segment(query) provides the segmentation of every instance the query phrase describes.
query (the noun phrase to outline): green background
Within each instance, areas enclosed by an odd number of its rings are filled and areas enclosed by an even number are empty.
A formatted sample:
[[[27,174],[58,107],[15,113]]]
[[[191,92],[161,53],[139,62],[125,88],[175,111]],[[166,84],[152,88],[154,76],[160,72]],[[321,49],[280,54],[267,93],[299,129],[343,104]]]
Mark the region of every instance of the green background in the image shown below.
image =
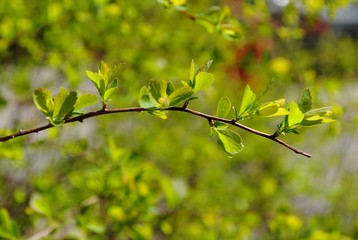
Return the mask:
[[[229,6],[234,19],[227,20],[237,28],[237,39],[230,38],[221,31],[213,31],[203,23],[191,21],[186,15],[171,7],[165,8],[157,1],[124,0],[120,1],[98,0],[84,1],[32,1],[15,0],[0,2],[0,136],[46,124],[46,120],[33,104],[32,92],[35,87],[46,87],[56,94],[60,86],[70,89],[97,93],[85,74],[85,69],[95,71],[101,59],[112,65],[124,61],[125,67],[120,76],[119,93],[109,102],[109,107],[129,107],[138,106],[139,89],[153,78],[177,82],[188,79],[191,59],[200,65],[213,58],[212,72],[215,76],[215,83],[200,93],[199,98],[190,104],[191,108],[211,114],[215,113],[217,101],[227,95],[235,106],[239,106],[243,90],[247,82],[258,95],[274,80],[266,99],[271,100],[282,98],[296,101],[302,88],[309,88],[313,94],[313,107],[332,106],[337,122],[303,130],[300,135],[287,135],[282,139],[313,155],[310,159],[300,156],[273,142],[239,130],[246,148],[237,155],[229,159],[219,148],[214,137],[210,137],[210,128],[206,120],[184,113],[170,112],[166,121],[147,114],[132,113],[112,114],[62,126],[9,141],[0,144],[0,237],[7,239],[299,239],[358,239],[357,150],[357,110],[358,46],[357,39],[343,33],[337,35],[319,16],[324,6],[332,11],[348,1],[330,1],[327,7],[323,1],[302,1],[306,17],[300,18],[298,9],[292,4],[288,5],[280,18],[270,15],[265,1],[188,1],[188,12],[215,20],[215,15],[207,13],[211,6]],[[270,119],[258,118],[242,122],[264,132],[272,133],[282,118]],[[99,104],[87,110],[102,108]]]

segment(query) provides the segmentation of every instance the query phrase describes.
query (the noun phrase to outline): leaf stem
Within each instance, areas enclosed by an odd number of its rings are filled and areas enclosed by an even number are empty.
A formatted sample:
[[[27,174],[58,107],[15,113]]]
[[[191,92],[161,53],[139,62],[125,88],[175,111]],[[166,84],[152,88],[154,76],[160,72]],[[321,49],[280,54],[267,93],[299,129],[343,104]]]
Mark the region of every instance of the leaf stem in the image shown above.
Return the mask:
[[[171,107],[161,110],[172,111],[176,111],[183,112],[203,118],[207,119],[209,123],[217,121],[229,124],[235,126],[251,133],[271,140],[291,150],[296,153],[307,157],[311,157],[311,155],[296,148],[279,139],[277,134],[269,134],[256,130],[245,125],[238,123],[234,118],[234,120],[222,118],[216,116],[210,115],[194,110],[185,107]],[[85,119],[107,114],[121,113],[128,112],[145,112],[150,110],[145,108],[139,107],[129,107],[127,108],[115,108],[111,109],[103,108],[102,109],[71,118],[65,120],[63,124],[74,122],[81,122]],[[0,142],[4,142],[18,137],[34,133],[37,133],[44,130],[55,127],[55,126],[50,123],[46,125],[42,126],[25,130],[20,130],[17,132],[0,138]]]

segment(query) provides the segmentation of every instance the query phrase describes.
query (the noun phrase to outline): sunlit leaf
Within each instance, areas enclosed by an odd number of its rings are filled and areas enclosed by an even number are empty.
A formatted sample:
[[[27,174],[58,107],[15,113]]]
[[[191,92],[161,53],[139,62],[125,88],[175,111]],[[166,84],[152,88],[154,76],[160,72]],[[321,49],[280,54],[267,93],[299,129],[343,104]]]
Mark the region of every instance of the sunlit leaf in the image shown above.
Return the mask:
[[[169,105],[171,106],[175,106],[183,103],[186,101],[192,96],[194,92],[192,88],[187,86],[182,86],[174,91],[169,97]]]
[[[74,106],[77,100],[77,92],[73,91],[69,92],[64,88],[60,88],[59,93],[55,96],[54,101],[54,109],[53,113],[52,118],[56,118],[60,119],[62,116],[62,118],[66,115],[71,113],[74,109]]]
[[[105,86],[107,86],[109,84],[110,76],[110,70],[111,70],[109,66],[103,61],[101,61],[98,69],[98,73],[102,76],[105,82]]]
[[[153,108],[157,107],[158,103],[154,100],[150,93],[148,88],[147,87],[143,86],[140,91],[139,101],[139,105],[144,108]]]
[[[200,68],[198,68],[196,72],[198,73],[203,72],[208,72],[212,64],[213,60],[209,60],[208,62],[200,66]]]
[[[85,72],[87,76],[93,83],[98,90],[100,89],[100,81],[102,78],[102,76],[100,74],[92,72],[93,71],[86,70]]]
[[[289,105],[288,111],[289,109],[288,122],[288,127],[290,127],[300,123],[303,119],[304,118],[304,114],[301,111],[296,103],[292,101]]]
[[[34,102],[38,109],[47,116],[49,117],[52,116],[53,111],[54,107],[54,103],[52,98],[52,94],[50,90],[43,88],[36,88],[33,93],[33,96]]]
[[[246,85],[242,99],[240,108],[239,113],[238,115],[241,116],[252,107],[255,103],[256,96],[254,92],[251,89],[249,85]]]
[[[149,83],[149,88],[150,92],[154,99],[158,100],[162,95],[161,94],[161,83],[158,81],[151,80]]]
[[[104,95],[103,97],[103,101],[106,102],[118,91],[118,88],[116,87],[112,88],[110,88],[106,90]]]
[[[257,115],[263,117],[269,117],[280,116],[289,114],[289,110],[288,112],[285,108],[282,108],[285,102],[285,99],[280,99],[274,101],[265,103],[260,105],[257,109]]]
[[[75,105],[74,107],[74,111],[76,111],[84,108],[88,106],[90,106],[94,104],[98,101],[98,96],[90,93],[84,93],[79,95]]]
[[[240,135],[233,131],[229,129],[218,129],[216,128],[214,129],[217,135],[217,138],[219,146],[223,149],[228,156],[231,157],[238,153],[242,150],[243,146],[242,139]]]
[[[71,113],[73,111],[75,104],[77,100],[77,92],[73,91],[71,91],[66,98],[61,107],[58,115],[60,116],[64,116]]]
[[[330,118],[317,115],[306,118],[301,122],[301,125],[306,127],[310,126],[314,126],[314,125],[327,123],[334,122],[335,120]]]
[[[301,123],[302,126],[311,126],[319,124],[334,122],[336,120],[332,119],[331,120],[332,111],[331,107],[322,107],[324,108],[314,109],[309,111],[304,114],[304,119]]]
[[[300,110],[304,113],[310,110],[312,106],[312,101],[310,91],[309,89],[303,89],[300,94],[298,101],[298,105]]]
[[[53,101],[54,101],[54,108],[52,117],[58,117],[56,116],[60,115],[60,110],[67,97],[69,94],[69,93],[65,88],[61,87],[59,90],[59,92],[55,97]]]
[[[204,72],[199,72],[195,78],[195,81],[194,92],[196,92],[203,88],[212,84],[214,80],[214,75],[210,73]]]
[[[332,107],[323,107],[321,108],[313,109],[309,111],[304,114],[306,119],[307,118],[308,118],[312,116],[318,115],[319,116],[331,116],[332,114]]]
[[[231,101],[227,98],[229,97],[225,97],[220,99],[217,107],[216,116],[223,118],[227,117],[231,109]]]

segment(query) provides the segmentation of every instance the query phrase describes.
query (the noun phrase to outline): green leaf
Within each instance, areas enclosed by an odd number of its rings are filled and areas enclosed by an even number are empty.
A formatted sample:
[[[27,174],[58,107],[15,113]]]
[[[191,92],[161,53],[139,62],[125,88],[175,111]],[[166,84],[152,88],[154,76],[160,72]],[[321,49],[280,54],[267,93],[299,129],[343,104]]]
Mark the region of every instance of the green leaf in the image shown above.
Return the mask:
[[[192,88],[188,86],[182,86],[174,91],[169,97],[169,106],[175,106],[183,103],[187,100],[192,96],[194,92]]]
[[[110,76],[110,72],[111,70],[109,66],[103,61],[101,61],[98,69],[98,74],[100,74],[104,80],[105,84],[105,89],[108,86],[110,79],[111,81]]]
[[[220,99],[218,104],[217,107],[216,116],[220,117],[221,118],[226,118],[229,113],[231,109],[231,101],[227,98],[229,97],[225,97]]]
[[[54,109],[53,113],[52,118],[59,118],[63,117],[68,114],[69,114],[73,111],[75,103],[76,103],[77,99],[77,92],[73,91],[69,92],[64,88],[60,88],[60,89],[59,93],[55,96],[54,103]]]
[[[30,200],[29,206],[30,204],[30,206],[36,213],[41,214],[45,216],[50,217],[52,216],[52,210],[50,206],[50,203],[41,195],[37,193],[33,194]]]
[[[64,123],[65,122],[64,117],[50,117],[52,118],[48,118],[48,119],[52,125],[57,126],[58,126]]]
[[[106,102],[104,103],[108,102],[108,101],[118,90],[118,88],[116,87],[112,88],[110,88],[106,90],[104,95],[103,98],[103,102]]]
[[[213,60],[209,60],[209,61],[201,66],[200,67],[197,71],[197,73],[201,72],[205,72],[209,71],[210,68],[212,64]]]
[[[256,96],[254,93],[251,89],[249,85],[246,85],[242,99],[240,108],[239,113],[239,117],[243,117],[246,112],[250,110],[251,107],[255,104]]]
[[[166,116],[167,111],[155,110],[153,111],[149,111],[149,113],[160,118],[164,120],[167,119],[167,114]]]
[[[143,86],[140,91],[139,101],[139,105],[144,108],[153,108],[157,107],[158,103],[158,102],[155,101],[151,95],[148,88],[145,86]]]
[[[94,104],[98,101],[98,96],[90,93],[86,93],[80,94],[80,92],[78,92],[78,98],[74,107],[74,111],[77,111],[86,107],[90,106]]]
[[[229,129],[220,129],[214,128],[215,131],[217,135],[218,144],[225,152],[229,157],[233,157],[233,156],[241,151],[243,147],[242,139],[240,135],[233,131]]]
[[[124,63],[119,63],[121,64],[116,64],[110,72],[111,73],[110,80],[111,82],[112,80],[112,82],[117,80],[118,82],[118,77],[120,73],[124,67]],[[118,85],[114,86],[117,87],[118,87]],[[112,87],[111,85],[110,89]]]
[[[59,93],[55,96],[54,101],[54,108],[52,117],[54,118],[60,115],[60,110],[67,97],[69,94],[69,93],[66,89],[61,87],[59,90]]]
[[[305,113],[304,115],[304,119],[301,123],[301,125],[306,127],[308,126],[312,126],[314,125],[327,123],[334,122],[335,120],[330,118],[332,114],[332,112],[331,107],[322,107],[324,108],[314,109]]]
[[[93,71],[86,70],[85,72],[87,76],[93,83],[98,90],[100,89],[100,81],[103,77],[100,74],[92,72]]]
[[[71,113],[74,109],[75,103],[76,105],[77,97],[77,92],[73,91],[71,91],[65,100],[61,107],[59,114],[59,116],[66,116],[66,115]]]
[[[191,63],[190,71],[189,75],[189,79],[192,83],[194,81],[196,70],[197,70],[194,60],[192,60]]]
[[[305,116],[305,118],[307,118],[318,115],[319,116],[328,116],[332,115],[332,107],[321,107],[323,108],[313,109],[309,111],[304,114]]]
[[[157,102],[161,96],[162,98],[161,91],[161,83],[158,81],[151,80],[149,83],[149,89],[152,96]]]
[[[170,82],[167,83],[166,91],[166,95],[168,96],[172,94],[175,90],[175,89],[174,85]]]
[[[48,117],[51,117],[53,113],[54,105],[53,99],[52,98],[52,94],[50,90],[43,88],[36,88],[35,90],[34,88],[33,96],[34,102],[38,109]]]
[[[191,85],[184,81],[181,81],[182,85],[185,86],[191,86]]]
[[[100,96],[102,96],[103,99],[106,89],[106,82],[104,78],[102,78],[101,80],[100,78],[99,85],[99,89],[98,89]]]
[[[109,88],[117,88],[118,86],[118,79],[114,79],[111,83]]]
[[[311,110],[312,105],[312,101],[310,91],[309,89],[303,89],[300,94],[298,101],[298,106],[301,111],[302,112],[304,113],[310,110]]]
[[[287,115],[290,113],[284,108],[281,107],[285,104],[285,99],[280,99],[274,101],[261,104],[257,109],[257,115],[263,117],[271,117],[278,116]]]
[[[299,108],[297,104],[293,101],[289,104],[288,111],[289,109],[288,122],[288,127],[291,127],[297,124],[302,123],[300,122],[304,119],[304,115]]]
[[[305,118],[301,123],[301,125],[305,127],[312,126],[320,124],[328,123],[333,122],[336,120],[326,117],[324,117],[317,115],[307,118]]]
[[[196,92],[203,88],[212,84],[214,80],[214,75],[210,73],[205,72],[201,72],[197,74],[195,78],[194,92]]]

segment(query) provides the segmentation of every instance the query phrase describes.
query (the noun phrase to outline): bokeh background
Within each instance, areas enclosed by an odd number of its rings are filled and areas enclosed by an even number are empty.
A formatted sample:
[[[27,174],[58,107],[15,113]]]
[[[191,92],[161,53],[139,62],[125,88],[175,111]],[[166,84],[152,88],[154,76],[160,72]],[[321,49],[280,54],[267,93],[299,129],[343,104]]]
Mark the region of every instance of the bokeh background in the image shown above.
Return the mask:
[[[338,240],[358,239],[358,152],[357,121],[358,35],[357,2],[345,0],[319,1],[308,0],[294,1],[175,0],[171,1],[109,0],[67,0],[35,1],[14,0],[0,2],[0,131],[2,136],[18,131],[46,124],[46,120],[33,104],[32,92],[35,87],[46,87],[57,93],[59,87],[96,93],[84,70],[95,71],[101,59],[112,65],[123,61],[126,65],[120,76],[120,90],[108,107],[123,107],[138,106],[139,88],[153,78],[178,82],[188,78],[192,58],[199,65],[213,59],[211,71],[215,76],[215,84],[199,94],[199,100],[191,102],[191,108],[211,114],[215,114],[216,104],[221,97],[228,96],[235,105],[239,106],[244,87],[248,83],[258,95],[270,85],[267,100],[282,98],[296,101],[302,88],[311,89],[314,107],[332,106],[336,122],[303,130],[301,134],[284,136],[285,141],[312,154],[310,159],[296,154],[266,139],[241,131],[245,147],[238,155],[230,159],[219,148],[205,120],[182,113],[171,113],[165,121],[147,114],[127,113],[97,117],[0,143],[0,238],[7,239],[286,239]],[[254,119],[243,123],[262,131],[273,132],[281,119]],[[234,32],[213,28],[207,21],[192,20],[190,16],[213,20],[226,11],[225,26],[233,26]],[[98,105],[88,111],[102,107]]]

